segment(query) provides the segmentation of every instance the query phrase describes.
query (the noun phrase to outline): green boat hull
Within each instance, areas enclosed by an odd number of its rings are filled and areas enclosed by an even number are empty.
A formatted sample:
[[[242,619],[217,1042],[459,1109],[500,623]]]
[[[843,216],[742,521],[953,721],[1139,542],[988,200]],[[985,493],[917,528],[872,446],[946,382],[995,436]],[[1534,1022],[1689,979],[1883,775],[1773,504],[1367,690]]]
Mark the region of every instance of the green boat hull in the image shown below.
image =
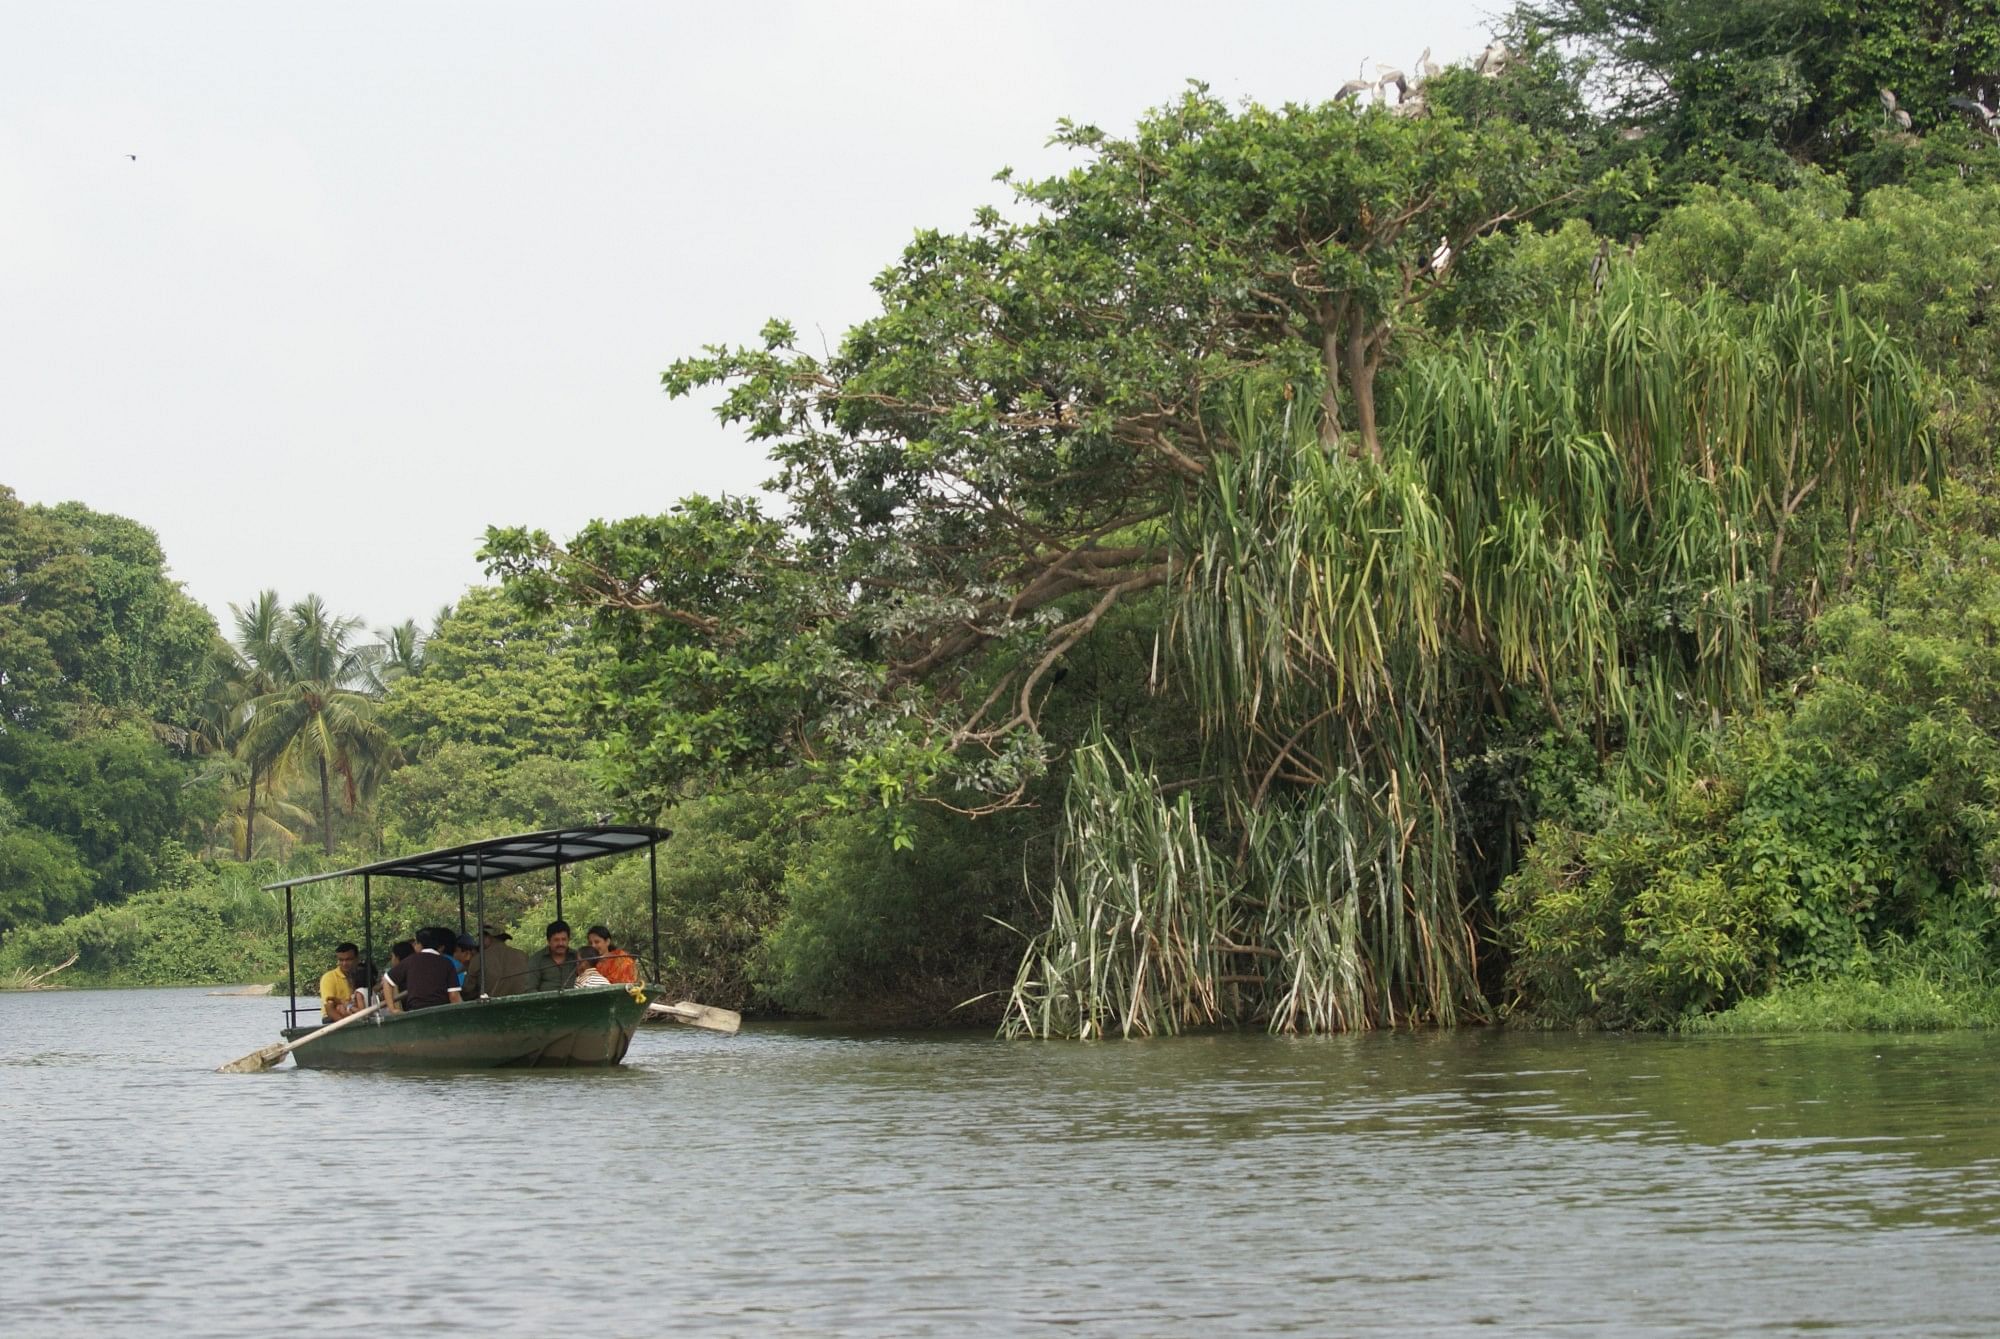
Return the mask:
[[[626,986],[603,986],[494,998],[395,1014],[378,1014],[297,1046],[291,1056],[302,1069],[411,1070],[615,1066],[621,1062],[646,1007]],[[306,1036],[315,1029],[292,1029],[285,1032],[287,1041]]]

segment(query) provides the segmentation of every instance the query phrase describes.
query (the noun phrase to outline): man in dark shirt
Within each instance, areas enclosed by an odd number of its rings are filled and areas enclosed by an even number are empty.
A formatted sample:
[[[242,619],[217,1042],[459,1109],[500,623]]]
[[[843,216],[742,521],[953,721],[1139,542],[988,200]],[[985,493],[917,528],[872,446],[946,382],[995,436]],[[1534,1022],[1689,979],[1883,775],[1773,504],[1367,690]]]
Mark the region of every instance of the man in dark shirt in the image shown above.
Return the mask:
[[[440,949],[449,946],[440,942],[441,936],[430,932],[420,932],[421,949],[402,960],[390,969],[388,978],[395,985],[404,1010],[413,1010],[460,1002],[457,967]]]

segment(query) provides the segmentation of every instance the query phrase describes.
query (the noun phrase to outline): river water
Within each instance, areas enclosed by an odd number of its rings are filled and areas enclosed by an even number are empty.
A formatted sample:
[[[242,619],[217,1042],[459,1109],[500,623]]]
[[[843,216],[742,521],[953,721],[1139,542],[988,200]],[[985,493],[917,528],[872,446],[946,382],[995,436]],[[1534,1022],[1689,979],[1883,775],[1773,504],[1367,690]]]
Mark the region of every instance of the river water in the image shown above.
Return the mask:
[[[865,1035],[753,1024],[735,1038],[680,1029],[643,1030],[623,1070],[418,1076],[211,1072],[215,1065],[273,1039],[279,1003],[182,991],[0,993],[0,1332],[11,1335],[382,1333],[661,1335],[982,1334],[1741,1334],[1994,1335],[2000,1326],[2000,1038],[1976,1035],[1699,1040],[1474,1032],[1281,1040],[1256,1036],[1097,1044],[1002,1043],[974,1034]]]

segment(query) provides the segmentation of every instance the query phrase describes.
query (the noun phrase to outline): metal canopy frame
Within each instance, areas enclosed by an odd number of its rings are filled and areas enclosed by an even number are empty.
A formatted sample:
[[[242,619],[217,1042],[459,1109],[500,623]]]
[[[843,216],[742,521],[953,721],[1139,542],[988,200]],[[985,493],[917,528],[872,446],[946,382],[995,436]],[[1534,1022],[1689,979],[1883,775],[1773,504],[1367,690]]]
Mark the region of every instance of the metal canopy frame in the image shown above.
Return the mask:
[[[363,881],[364,963],[374,966],[372,927],[372,877],[379,875],[420,880],[457,888],[460,933],[466,933],[466,887],[476,888],[476,923],[485,926],[484,884],[488,878],[554,869],[557,919],[562,919],[562,867],[588,860],[645,850],[648,855],[652,980],[660,980],[657,845],[672,836],[667,829],[637,824],[599,824],[568,827],[501,837],[341,870],[264,884],[264,891],[284,891],[290,1000],[288,1024],[297,1027],[297,983],[293,893],[299,887],[358,875]]]

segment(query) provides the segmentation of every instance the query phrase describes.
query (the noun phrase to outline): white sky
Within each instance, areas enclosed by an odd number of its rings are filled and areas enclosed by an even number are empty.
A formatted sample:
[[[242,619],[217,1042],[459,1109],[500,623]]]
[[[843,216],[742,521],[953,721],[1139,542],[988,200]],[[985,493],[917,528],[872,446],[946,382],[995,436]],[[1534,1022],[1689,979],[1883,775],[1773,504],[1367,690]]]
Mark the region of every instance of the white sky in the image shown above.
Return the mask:
[[[31,503],[76,499],[157,529],[175,575],[219,616],[269,585],[291,600],[313,590],[374,626],[430,614],[482,575],[474,556],[486,524],[537,524],[563,538],[590,518],[658,512],[689,492],[752,491],[769,473],[758,450],[714,422],[709,399],[668,401],[657,380],[668,361],[710,342],[748,342],[771,315],[829,339],[873,310],[868,284],[918,227],[962,228],[977,204],[1006,198],[990,176],[1004,164],[1038,175],[1063,163],[1043,142],[1062,115],[1119,130],[1199,77],[1230,98],[1323,100],[1371,57],[1408,70],[1426,45],[1444,62],[1476,51],[1498,0],[1280,3],[957,4],[391,3],[0,3],[0,479]]]

